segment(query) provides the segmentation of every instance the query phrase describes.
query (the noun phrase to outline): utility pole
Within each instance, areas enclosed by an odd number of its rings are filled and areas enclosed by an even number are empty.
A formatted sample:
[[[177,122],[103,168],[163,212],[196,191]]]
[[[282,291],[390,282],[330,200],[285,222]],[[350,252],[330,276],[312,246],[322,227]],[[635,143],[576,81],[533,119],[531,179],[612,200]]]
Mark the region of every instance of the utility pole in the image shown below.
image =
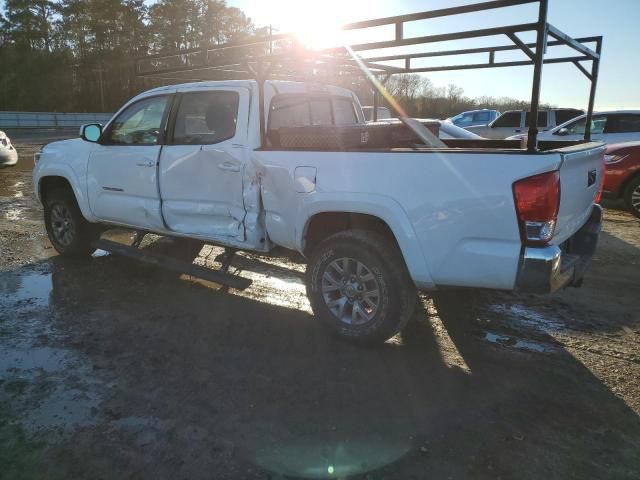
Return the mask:
[[[93,71],[98,73],[99,77],[100,94],[101,102],[101,112],[105,112],[104,90],[103,81],[103,74],[105,71],[102,65],[101,64],[98,68],[93,70]]]

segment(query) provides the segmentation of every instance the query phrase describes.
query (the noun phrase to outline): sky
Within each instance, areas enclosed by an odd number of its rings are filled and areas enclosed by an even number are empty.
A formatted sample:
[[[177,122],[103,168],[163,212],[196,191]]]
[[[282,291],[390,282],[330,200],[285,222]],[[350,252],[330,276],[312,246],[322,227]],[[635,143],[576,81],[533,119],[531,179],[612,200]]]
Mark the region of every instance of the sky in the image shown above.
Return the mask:
[[[604,39],[596,99],[595,110],[624,109],[640,109],[640,0],[550,0],[548,22],[573,37],[602,35]],[[469,0],[312,0],[227,0],[227,4],[242,9],[257,26],[272,25],[281,32],[297,32],[319,46],[330,46],[331,39],[349,43],[392,39],[393,31],[388,27],[372,29],[363,36],[340,39],[337,26],[349,22],[475,3]],[[529,101],[531,93],[532,67],[518,67],[429,73],[425,74],[437,87],[453,83],[463,88],[465,96],[506,96]],[[537,18],[537,3],[439,19],[422,20],[405,25],[405,37],[417,36],[476,29],[504,25],[534,22]],[[590,82],[571,64],[544,65],[541,96],[541,102],[563,107],[587,108]],[[419,46],[422,50],[475,47],[510,43],[506,37],[488,39],[474,39]],[[458,63],[486,62],[487,54],[482,56],[461,56],[448,58]],[[521,52],[498,52],[496,61],[526,59]],[[548,57],[572,55],[576,52],[565,47],[549,47]],[[443,58],[417,60],[414,66],[443,65]],[[524,42],[534,42],[532,33],[520,35]]]

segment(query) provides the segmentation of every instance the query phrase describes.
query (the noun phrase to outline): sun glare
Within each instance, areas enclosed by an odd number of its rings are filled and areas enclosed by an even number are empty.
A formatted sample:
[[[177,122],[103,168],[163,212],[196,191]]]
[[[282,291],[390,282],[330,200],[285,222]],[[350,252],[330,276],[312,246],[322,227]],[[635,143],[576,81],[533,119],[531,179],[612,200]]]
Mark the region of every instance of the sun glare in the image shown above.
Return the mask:
[[[255,15],[268,21],[273,27],[277,29],[276,33],[292,33],[299,39],[302,44],[309,48],[318,49],[341,45],[345,33],[340,30],[341,26],[358,17],[353,5],[348,2],[341,2],[337,0],[326,0],[322,2],[304,2],[297,0],[274,0],[270,2],[261,2],[259,15]]]

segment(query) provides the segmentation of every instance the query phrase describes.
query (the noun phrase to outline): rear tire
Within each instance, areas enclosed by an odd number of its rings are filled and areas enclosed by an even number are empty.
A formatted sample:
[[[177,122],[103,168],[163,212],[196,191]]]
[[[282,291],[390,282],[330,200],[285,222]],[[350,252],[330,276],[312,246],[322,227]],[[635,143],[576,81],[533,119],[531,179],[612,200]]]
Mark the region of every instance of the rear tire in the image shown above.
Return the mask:
[[[624,195],[624,199],[627,207],[636,217],[640,218],[640,176],[637,176],[629,183],[625,189]]]
[[[307,293],[315,316],[334,333],[354,343],[369,345],[382,343],[396,334],[404,327],[414,311],[416,298],[416,289],[406,269],[403,258],[396,245],[377,233],[363,230],[352,230],[334,234],[318,245],[308,263],[306,277]]]
[[[67,190],[55,190],[46,197],[44,208],[45,227],[50,241],[57,252],[63,256],[78,258],[85,258],[91,255],[95,249],[92,245],[94,241],[98,239],[100,232],[99,228],[85,219],[80,210],[73,193]]]

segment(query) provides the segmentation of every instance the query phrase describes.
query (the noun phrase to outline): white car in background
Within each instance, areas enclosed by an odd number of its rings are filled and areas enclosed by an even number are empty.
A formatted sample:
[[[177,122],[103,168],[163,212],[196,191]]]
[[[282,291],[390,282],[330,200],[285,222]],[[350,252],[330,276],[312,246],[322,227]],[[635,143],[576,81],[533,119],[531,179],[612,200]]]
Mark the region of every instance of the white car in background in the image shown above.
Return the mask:
[[[619,110],[594,113],[591,126],[591,136],[593,141],[603,141],[610,144],[636,141],[640,141],[640,110]],[[586,121],[586,115],[585,114],[568,121],[547,132],[539,132],[538,136],[538,140],[550,141],[559,140],[581,140],[584,136]],[[512,136],[508,138],[510,140],[521,139],[527,136],[522,134]]]
[[[18,155],[16,150],[11,143],[9,138],[4,131],[0,131],[0,167],[16,165],[18,160]]]
[[[440,120],[439,136],[440,139],[481,139],[482,137],[461,127],[457,126],[449,120]]]

